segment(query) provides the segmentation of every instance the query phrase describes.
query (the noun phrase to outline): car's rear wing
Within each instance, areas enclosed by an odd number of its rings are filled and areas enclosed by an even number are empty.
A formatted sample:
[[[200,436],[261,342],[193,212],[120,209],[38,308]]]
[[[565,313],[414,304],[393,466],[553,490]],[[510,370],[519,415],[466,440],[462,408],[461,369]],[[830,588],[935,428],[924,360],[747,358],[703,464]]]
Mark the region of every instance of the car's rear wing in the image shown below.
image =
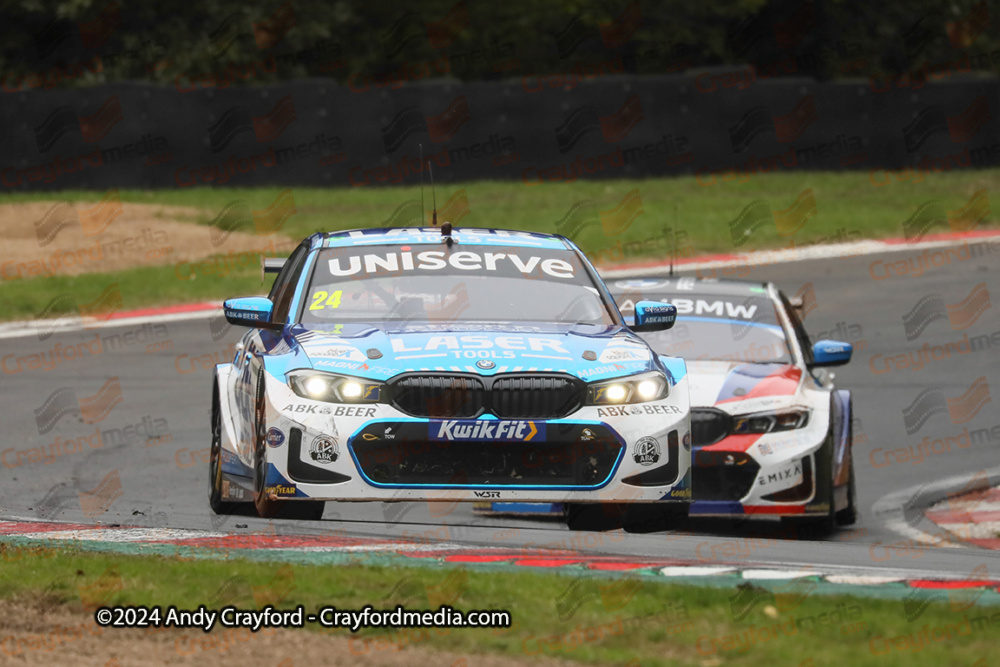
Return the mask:
[[[288,258],[270,258],[261,256],[261,283],[263,284],[267,273],[279,273],[284,266]]]

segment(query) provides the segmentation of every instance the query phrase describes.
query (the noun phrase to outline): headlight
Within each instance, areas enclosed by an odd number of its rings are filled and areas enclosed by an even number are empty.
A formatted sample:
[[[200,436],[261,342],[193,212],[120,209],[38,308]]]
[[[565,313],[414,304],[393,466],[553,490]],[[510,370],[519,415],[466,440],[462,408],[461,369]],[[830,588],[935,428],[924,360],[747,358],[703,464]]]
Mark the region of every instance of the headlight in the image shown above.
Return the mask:
[[[287,383],[294,393],[301,397],[313,400],[337,403],[375,403],[381,400],[383,383],[369,380],[314,371],[301,370],[287,373]]]
[[[802,409],[776,412],[766,412],[743,415],[736,415],[732,417],[732,434],[759,434],[792,430],[806,426],[809,418],[809,411]]]
[[[639,403],[662,399],[669,394],[669,384],[665,376],[658,372],[652,372],[639,375],[591,384],[588,388],[588,405],[599,405]]]

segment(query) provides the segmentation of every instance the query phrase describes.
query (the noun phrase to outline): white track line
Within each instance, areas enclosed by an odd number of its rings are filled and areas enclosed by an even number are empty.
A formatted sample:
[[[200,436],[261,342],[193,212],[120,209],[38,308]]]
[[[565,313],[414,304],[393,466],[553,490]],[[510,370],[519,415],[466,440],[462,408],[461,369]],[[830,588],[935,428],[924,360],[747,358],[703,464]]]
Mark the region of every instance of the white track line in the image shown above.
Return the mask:
[[[55,334],[82,330],[115,328],[119,327],[140,326],[147,323],[152,324],[198,319],[205,319],[223,314],[221,306],[217,309],[185,312],[104,320],[87,319],[80,317],[61,318],[49,320],[18,321],[0,324],[0,339],[23,338],[49,333]]]
[[[877,240],[870,240],[848,243],[822,244],[800,247],[758,251],[740,254],[733,258],[679,263],[675,263],[674,271],[682,271],[740,266],[757,268],[776,264],[823,259],[835,259],[896,252],[915,251],[980,243],[997,242],[998,234],[971,238],[949,239],[909,243],[889,243]],[[600,274],[605,278],[616,278],[626,276],[642,276],[661,275],[668,269],[669,263],[665,262],[659,265],[632,268],[626,267],[601,270]]]

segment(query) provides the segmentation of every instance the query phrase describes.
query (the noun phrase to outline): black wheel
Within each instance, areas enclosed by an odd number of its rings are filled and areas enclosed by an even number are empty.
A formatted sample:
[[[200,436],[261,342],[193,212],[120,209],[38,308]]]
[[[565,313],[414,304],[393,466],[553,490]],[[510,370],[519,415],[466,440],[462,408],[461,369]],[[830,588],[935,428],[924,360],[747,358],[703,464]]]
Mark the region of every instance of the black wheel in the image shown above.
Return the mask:
[[[267,472],[266,427],[264,394],[265,390],[263,371],[258,372],[257,383],[257,389],[255,401],[254,434],[254,483],[253,500],[255,508],[259,516],[265,518],[275,517],[282,505],[279,501],[270,499],[265,492]]]
[[[835,513],[835,521],[837,526],[852,526],[857,522],[859,515],[857,510],[856,493],[856,484],[855,471],[853,463],[853,453],[850,449],[848,455],[850,455],[848,489],[848,503],[847,507]]]
[[[222,483],[221,452],[221,415],[219,399],[218,386],[213,383],[213,390],[211,414],[211,441],[209,471],[209,503],[212,510],[219,515],[231,514],[239,504],[223,500],[221,491]]]
[[[254,505],[258,515],[263,518],[283,518],[307,520],[317,520],[321,518],[325,507],[325,501],[284,501],[270,498],[265,492],[267,469],[266,421],[264,396],[265,390],[263,370],[258,373],[258,385],[255,404],[254,453]]]

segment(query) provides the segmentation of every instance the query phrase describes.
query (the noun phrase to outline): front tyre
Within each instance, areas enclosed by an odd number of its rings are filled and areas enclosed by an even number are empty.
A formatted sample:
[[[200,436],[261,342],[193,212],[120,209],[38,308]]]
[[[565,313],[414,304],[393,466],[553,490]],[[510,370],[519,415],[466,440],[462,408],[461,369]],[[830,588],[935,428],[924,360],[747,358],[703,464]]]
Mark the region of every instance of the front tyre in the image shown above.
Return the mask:
[[[851,526],[855,524],[859,517],[856,498],[857,497],[855,471],[853,461],[853,452],[849,450],[850,462],[850,467],[848,485],[848,504],[846,508],[836,512],[835,519],[837,526]]]
[[[237,503],[228,502],[223,500],[222,495],[221,436],[221,415],[218,386],[213,382],[213,392],[211,414],[211,438],[209,472],[209,504],[214,513],[218,515],[227,515],[233,513],[237,507]]]
[[[270,498],[265,491],[268,466],[267,460],[265,398],[265,381],[262,369],[258,374],[258,385],[255,404],[254,453],[254,504],[257,514],[263,518],[283,518],[313,520],[319,520],[322,516],[326,504],[321,501],[296,501],[290,502]]]
[[[266,439],[265,382],[263,370],[259,370],[257,378],[257,389],[255,401],[254,422],[254,481],[253,502],[258,515],[263,518],[275,517],[280,508],[280,502],[269,498],[265,491],[268,467],[267,460]]]

